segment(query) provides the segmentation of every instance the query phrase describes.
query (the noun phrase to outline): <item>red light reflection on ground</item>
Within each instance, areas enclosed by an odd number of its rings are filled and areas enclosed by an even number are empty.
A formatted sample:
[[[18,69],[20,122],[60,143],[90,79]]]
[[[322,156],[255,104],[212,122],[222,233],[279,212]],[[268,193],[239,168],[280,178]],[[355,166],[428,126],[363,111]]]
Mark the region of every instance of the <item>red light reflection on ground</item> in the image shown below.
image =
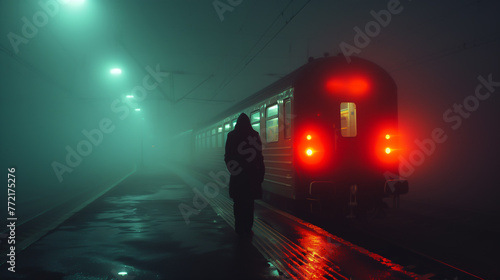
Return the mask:
[[[356,251],[375,260],[381,264],[387,267],[391,270],[399,272],[414,279],[418,279],[419,275],[404,270],[403,266],[394,263],[390,260],[331,234],[318,227],[298,219],[296,221],[310,229],[305,229],[297,226],[296,231],[300,236],[297,240],[300,246],[304,251],[304,263],[301,265],[298,263],[296,268],[303,274],[309,276],[308,279],[325,279],[325,277],[332,277],[335,279],[349,279],[340,274],[341,269],[335,264],[331,260],[342,258],[342,254],[339,249],[340,245],[345,248]],[[384,275],[378,274],[374,279],[384,279]],[[389,278],[390,271],[385,273]]]
[[[307,279],[325,279],[325,277],[332,277],[335,279],[349,279],[339,274],[340,268],[330,261],[336,254],[336,244],[330,242],[323,236],[314,233],[308,230],[298,227],[297,232],[302,237],[298,239],[299,245],[304,251],[304,263],[296,268],[304,275],[308,275]]]

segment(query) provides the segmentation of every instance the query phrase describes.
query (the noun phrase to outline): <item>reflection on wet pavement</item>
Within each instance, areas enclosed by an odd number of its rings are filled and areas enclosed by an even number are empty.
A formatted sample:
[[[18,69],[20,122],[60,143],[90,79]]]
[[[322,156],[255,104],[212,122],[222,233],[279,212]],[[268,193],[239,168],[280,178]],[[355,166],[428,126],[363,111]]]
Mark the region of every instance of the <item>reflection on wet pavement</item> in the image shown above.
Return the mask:
[[[270,279],[279,277],[276,272],[252,245],[240,243],[223,219],[208,208],[193,217],[191,224],[186,224],[178,208],[179,203],[192,200],[192,190],[177,182],[174,176],[167,174],[161,174],[157,176],[134,176],[113,189],[65,222],[59,227],[25,250],[19,253],[17,273],[4,275],[4,270],[0,274],[1,279],[173,279],[209,279],[213,277],[217,279]]]

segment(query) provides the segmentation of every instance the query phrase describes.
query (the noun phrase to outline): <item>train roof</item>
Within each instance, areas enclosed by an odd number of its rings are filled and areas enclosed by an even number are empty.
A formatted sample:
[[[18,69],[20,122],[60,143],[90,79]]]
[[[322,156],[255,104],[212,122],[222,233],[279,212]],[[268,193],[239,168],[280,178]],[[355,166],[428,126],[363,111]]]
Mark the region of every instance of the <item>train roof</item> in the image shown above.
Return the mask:
[[[199,124],[195,129],[200,129],[222,120],[227,117],[242,111],[250,106],[284,91],[294,85],[297,78],[302,76],[301,74],[306,72],[310,69],[323,65],[331,63],[335,61],[340,64],[349,64],[353,62],[361,64],[366,64],[379,69],[384,72],[386,71],[373,62],[357,57],[350,57],[351,62],[347,62],[346,58],[341,54],[339,52],[339,55],[312,59],[307,63],[301,66],[285,76],[235,104],[226,110],[218,114],[212,118]]]

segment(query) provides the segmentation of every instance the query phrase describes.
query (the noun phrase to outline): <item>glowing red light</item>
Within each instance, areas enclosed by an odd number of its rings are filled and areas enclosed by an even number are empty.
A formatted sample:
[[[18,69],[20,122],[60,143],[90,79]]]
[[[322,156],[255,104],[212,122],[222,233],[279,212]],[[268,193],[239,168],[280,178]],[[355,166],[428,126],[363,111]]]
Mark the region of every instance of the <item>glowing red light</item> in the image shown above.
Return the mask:
[[[400,132],[393,127],[397,126],[393,123],[381,123],[379,127],[375,128],[376,134],[374,134],[374,141],[373,152],[376,157],[378,162],[385,165],[386,164],[392,166],[397,164],[401,155],[403,149],[400,142],[401,136]]]
[[[362,78],[353,77],[351,78],[337,78],[327,81],[327,87],[328,91],[336,93],[362,94],[369,90],[369,84],[367,80]]]
[[[324,161],[325,157],[325,146],[322,140],[321,134],[317,133],[321,131],[313,128],[309,128],[305,131],[300,133],[302,135],[296,143],[296,147],[300,161],[305,164],[311,167],[320,163]]]
[[[349,81],[348,88],[351,93],[363,93],[367,91],[368,89],[368,83],[363,79],[353,79]]]
[[[334,79],[336,80],[332,80],[327,83],[327,87],[330,91],[337,92],[343,91],[345,87],[345,85],[343,81],[339,79]]]

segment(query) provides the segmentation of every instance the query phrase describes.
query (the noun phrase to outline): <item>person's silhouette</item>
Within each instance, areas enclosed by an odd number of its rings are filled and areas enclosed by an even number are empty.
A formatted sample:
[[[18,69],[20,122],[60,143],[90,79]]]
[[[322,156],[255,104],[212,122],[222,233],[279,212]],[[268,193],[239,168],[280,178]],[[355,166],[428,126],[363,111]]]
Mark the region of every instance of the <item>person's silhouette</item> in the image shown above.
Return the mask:
[[[234,202],[235,232],[241,236],[251,235],[254,216],[254,200],[262,197],[262,186],[265,170],[262,153],[262,145],[259,133],[252,128],[249,117],[243,113],[238,118],[236,125],[233,131],[229,132],[226,143],[224,160],[228,169],[231,174],[229,185],[229,194]]]

